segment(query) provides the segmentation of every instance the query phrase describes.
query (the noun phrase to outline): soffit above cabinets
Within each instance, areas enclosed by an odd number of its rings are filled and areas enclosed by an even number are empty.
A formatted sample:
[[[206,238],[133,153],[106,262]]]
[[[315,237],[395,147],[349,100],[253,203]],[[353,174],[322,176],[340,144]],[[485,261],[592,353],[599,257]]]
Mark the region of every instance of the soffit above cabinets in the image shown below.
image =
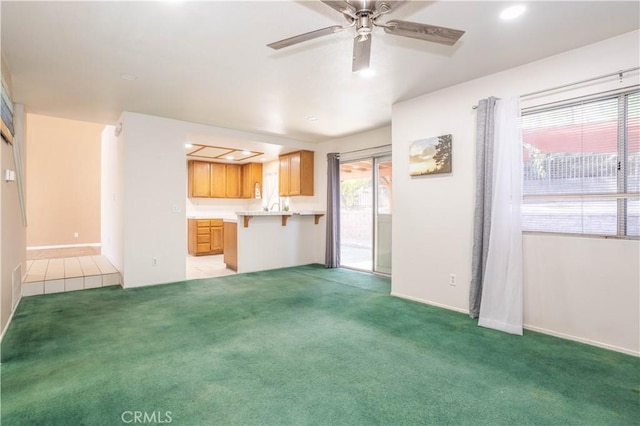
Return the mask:
[[[263,152],[245,150],[233,148],[192,144],[192,146],[187,149],[187,157],[190,159],[208,161],[214,161],[234,163],[247,162],[250,160],[254,161],[264,154]]]

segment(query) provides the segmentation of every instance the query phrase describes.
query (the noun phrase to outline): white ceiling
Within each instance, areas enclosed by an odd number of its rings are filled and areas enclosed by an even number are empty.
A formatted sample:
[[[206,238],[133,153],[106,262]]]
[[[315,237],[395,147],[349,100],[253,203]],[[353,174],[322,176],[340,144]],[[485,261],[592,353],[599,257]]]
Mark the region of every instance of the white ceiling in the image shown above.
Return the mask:
[[[1,1],[1,48],[12,75],[14,101],[25,104],[31,113],[113,124],[124,110],[255,132],[279,135],[314,143],[390,124],[392,103],[539,59],[637,29],[640,21],[640,2],[603,1],[526,2],[527,14],[509,23],[498,19],[499,11],[515,2],[477,1],[410,2],[394,11],[392,18],[449,27],[467,31],[454,48],[386,34],[379,28],[374,31],[371,63],[377,74],[370,79],[351,72],[352,29],[277,51],[266,47],[267,43],[328,26],[346,23],[340,14],[318,1],[106,2],[21,2]],[[123,80],[121,74],[136,75],[136,81]],[[318,121],[310,122],[308,116],[318,117]]]

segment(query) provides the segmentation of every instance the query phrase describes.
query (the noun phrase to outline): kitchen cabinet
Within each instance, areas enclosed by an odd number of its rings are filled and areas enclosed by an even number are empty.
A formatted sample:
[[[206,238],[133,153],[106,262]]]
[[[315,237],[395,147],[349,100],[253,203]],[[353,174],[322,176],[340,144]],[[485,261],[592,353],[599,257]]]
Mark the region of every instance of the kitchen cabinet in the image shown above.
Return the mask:
[[[296,196],[303,195],[310,196],[314,195],[314,153],[311,151],[299,151],[279,156],[279,196]]]
[[[262,185],[263,167],[261,163],[249,163],[242,166],[242,198],[262,198]]]
[[[211,193],[210,198],[226,198],[227,178],[227,165],[223,163],[210,163],[211,167],[210,179]]]
[[[226,198],[240,198],[242,194],[241,180],[242,178],[242,166],[234,164],[226,164]]]
[[[200,161],[196,160],[192,160],[188,162],[188,196],[193,197],[216,198],[255,198],[255,184],[258,183],[260,195],[262,192],[262,163],[250,163],[242,165]]]
[[[224,236],[223,223],[222,219],[188,219],[188,250],[189,254],[198,256],[203,255],[221,254],[224,250]]]
[[[188,164],[188,175],[189,197],[210,197],[210,164],[212,163],[197,161],[190,161]]]
[[[238,268],[237,243],[237,224],[234,222],[224,222],[223,228],[224,240],[224,247],[225,247],[223,260],[227,267],[237,272]]]

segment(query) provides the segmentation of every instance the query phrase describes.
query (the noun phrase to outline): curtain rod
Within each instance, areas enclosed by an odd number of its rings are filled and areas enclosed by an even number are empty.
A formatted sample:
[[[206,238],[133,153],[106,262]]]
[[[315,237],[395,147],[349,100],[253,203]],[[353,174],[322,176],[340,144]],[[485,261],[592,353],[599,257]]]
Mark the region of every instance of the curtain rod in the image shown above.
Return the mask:
[[[528,97],[561,89],[594,81],[618,75],[622,79],[623,75],[627,73],[635,71],[640,69],[640,67],[634,67],[623,70],[618,71],[595,77],[574,82],[554,87],[547,89],[537,91],[524,94],[520,96],[521,98]],[[473,105],[471,109],[477,109],[477,105]]]
[[[388,147],[393,146],[390,144],[384,144],[386,145],[381,145],[373,147],[365,148],[357,150],[349,151],[345,152],[341,152],[338,154],[348,154],[357,152],[366,151],[378,148]]]

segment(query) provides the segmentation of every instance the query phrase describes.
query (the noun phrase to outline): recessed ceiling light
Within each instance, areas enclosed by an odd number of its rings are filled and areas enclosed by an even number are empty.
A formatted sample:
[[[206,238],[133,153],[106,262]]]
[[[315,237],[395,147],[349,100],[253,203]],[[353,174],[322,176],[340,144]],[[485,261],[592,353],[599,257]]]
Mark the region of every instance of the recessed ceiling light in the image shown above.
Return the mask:
[[[374,69],[370,68],[365,68],[358,72],[359,75],[363,77],[368,78],[373,77],[376,73]]]
[[[189,143],[185,143],[185,148],[192,148],[193,146],[193,145]]]
[[[311,122],[315,122],[319,120],[319,118],[315,116],[309,116],[308,115],[307,120]]]
[[[520,16],[525,12],[526,8],[524,5],[514,5],[503,10],[500,14],[500,18],[503,20],[511,20],[516,18]]]
[[[243,151],[242,152],[243,155],[248,155],[252,154],[252,152],[247,150],[245,150]]]
[[[234,158],[234,157],[230,155],[225,157],[225,158],[229,160],[233,160]]]
[[[120,74],[120,76],[123,80],[132,81],[136,80],[137,78],[137,76],[131,74],[123,73],[124,74]]]

